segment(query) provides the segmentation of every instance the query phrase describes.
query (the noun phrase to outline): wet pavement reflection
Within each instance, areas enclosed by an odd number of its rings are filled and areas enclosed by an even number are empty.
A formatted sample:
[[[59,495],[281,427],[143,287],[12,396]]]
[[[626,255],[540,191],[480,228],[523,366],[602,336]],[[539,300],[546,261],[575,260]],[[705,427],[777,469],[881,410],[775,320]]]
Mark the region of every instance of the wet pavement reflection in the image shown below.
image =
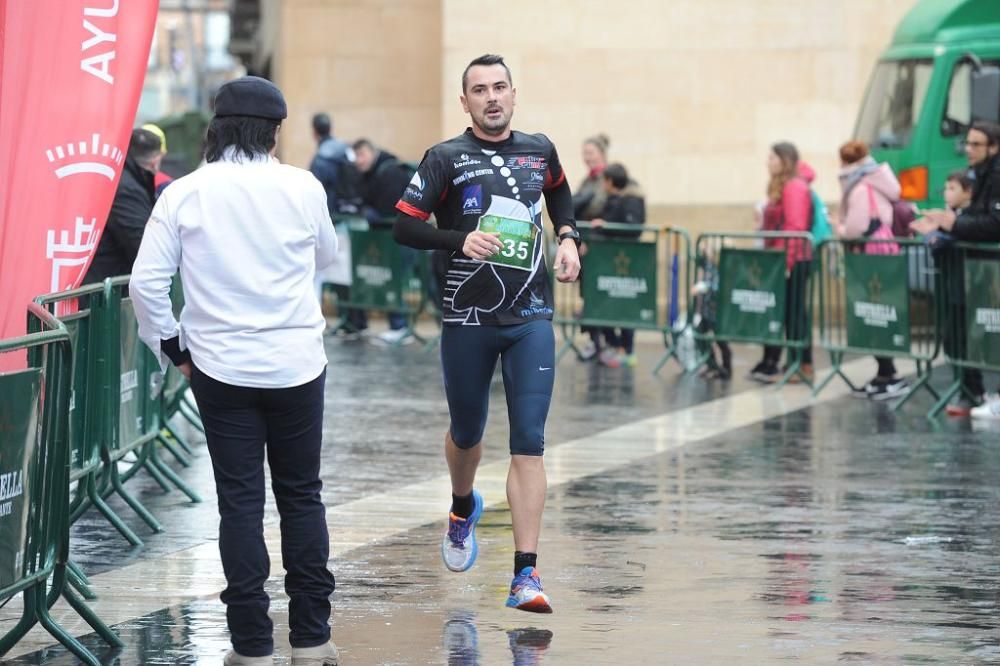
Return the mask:
[[[504,505],[487,508],[479,530],[480,558],[468,574],[448,573],[438,559],[442,524],[420,526],[349,552],[331,562],[336,578],[334,633],[344,664],[704,664],[800,662],[1000,664],[1000,427],[951,422],[935,428],[924,420],[919,399],[912,409],[896,415],[883,405],[843,397],[740,428],[595,475],[582,476],[550,490],[538,566],[556,611],[547,617],[521,613],[502,607],[513,570],[509,512]],[[413,348],[387,351],[332,340],[325,493],[332,506],[444,474],[439,442],[447,422],[436,359]],[[730,387],[710,385],[667,369],[659,381],[642,372],[563,362],[548,433],[550,446],[733,393],[758,390],[739,380]],[[166,608],[115,626],[127,644],[120,654],[102,653],[93,635],[83,639],[110,664],[219,664],[228,646],[223,606],[213,597]],[[192,506],[149,485],[142,494],[169,530],[148,538],[147,548],[132,553],[99,521],[88,516],[74,530],[74,553],[89,572],[115,569],[137,559],[154,558],[215,539],[214,502]],[[278,664],[288,664],[287,605],[279,578],[270,579]],[[506,458],[504,406],[497,391],[487,435],[487,462]],[[65,650],[55,647],[3,662],[13,664],[74,664]],[[211,477],[203,447],[194,466],[180,473],[211,499]],[[619,440],[608,439],[605,455],[614,459]]]

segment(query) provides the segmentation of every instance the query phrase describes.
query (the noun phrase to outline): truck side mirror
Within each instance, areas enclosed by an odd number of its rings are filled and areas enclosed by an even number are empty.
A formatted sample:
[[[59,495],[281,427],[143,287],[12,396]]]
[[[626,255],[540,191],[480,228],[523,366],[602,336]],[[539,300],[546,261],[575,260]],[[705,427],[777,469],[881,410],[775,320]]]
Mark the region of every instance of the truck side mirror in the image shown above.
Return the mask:
[[[971,121],[985,121],[995,123],[1000,122],[1000,67],[992,66],[984,66],[973,70],[971,76],[970,97]]]

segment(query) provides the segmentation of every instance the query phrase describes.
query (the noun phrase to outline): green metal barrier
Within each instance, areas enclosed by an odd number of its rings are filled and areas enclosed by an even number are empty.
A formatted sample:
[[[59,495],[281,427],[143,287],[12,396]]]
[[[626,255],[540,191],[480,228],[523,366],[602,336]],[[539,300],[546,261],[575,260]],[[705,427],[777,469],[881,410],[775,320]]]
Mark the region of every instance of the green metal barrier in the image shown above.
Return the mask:
[[[125,294],[130,276],[121,276],[105,280],[108,321],[106,332],[111,349],[119,352],[110,354],[109,370],[110,398],[107,405],[108,433],[104,449],[105,463],[109,471],[111,486],[155,532],[163,530],[158,521],[124,488],[122,483],[144,468],[165,491],[177,488],[194,502],[201,502],[200,496],[160,459],[157,443],[173,448],[173,442],[161,435],[161,393],[163,378],[157,361],[139,338],[137,322],[131,300]],[[119,473],[117,463],[133,451],[137,456],[137,462],[125,473]],[[174,456],[182,459],[182,454],[172,449]]]
[[[65,327],[40,305],[31,303],[28,312],[47,330],[0,342],[0,353],[29,349],[28,369],[0,374],[0,492],[0,601],[22,593],[23,608],[20,620],[0,640],[0,656],[5,655],[32,628],[39,623],[84,663],[99,666],[99,660],[54,620],[49,609],[57,598],[63,597],[111,647],[122,647],[123,643],[68,586],[70,455],[69,430],[73,361],[71,338]]]
[[[407,266],[399,246],[393,238],[391,226],[371,226],[364,218],[350,218],[342,222],[347,224],[351,247],[351,270],[352,282],[347,299],[336,299],[341,320],[335,325],[335,329],[348,326],[345,309],[357,309],[398,313],[407,318],[407,332],[420,341],[425,341],[415,331],[416,320],[427,304],[426,281],[430,278],[426,253],[418,252],[412,266]]]
[[[586,248],[581,259],[582,269],[579,283],[565,284],[554,282],[556,309],[554,321],[561,329],[565,341],[557,354],[557,362],[570,350],[580,354],[574,337],[584,327],[598,327],[652,330],[661,332],[666,350],[652,368],[655,375],[670,358],[678,358],[676,341],[687,325],[687,318],[680,315],[681,285],[686,284],[690,253],[690,239],[686,232],[679,229],[620,224],[607,222],[598,231],[585,221],[577,224],[585,238]]]
[[[787,355],[787,369],[777,386],[782,386],[797,375],[806,383],[812,382],[802,371],[801,351],[811,346],[812,328],[812,239],[809,233],[774,232],[703,233],[696,241],[695,268],[690,286],[700,283],[713,285],[712,298],[701,298],[694,314],[709,324],[697,327],[694,336],[703,348],[696,361],[699,368],[710,358],[710,346],[718,341],[753,343],[783,348]]]
[[[920,389],[926,390],[937,399],[939,395],[930,384],[933,362],[940,350],[940,322],[935,284],[936,271],[928,246],[921,241],[909,239],[849,241],[830,239],[823,242],[817,251],[816,271],[820,334],[820,346],[830,354],[832,369],[815,387],[814,396],[838,376],[853,389],[857,389],[842,370],[845,354],[858,354],[888,357],[913,361],[917,369],[917,380],[893,404],[893,410],[901,408]],[[865,249],[872,250],[892,243],[900,247],[899,254],[867,254]]]
[[[192,404],[188,397],[189,382],[174,366],[169,365],[164,380],[161,405],[161,423],[165,432],[165,439],[175,441],[186,454],[193,455],[193,449],[187,441],[170,425],[169,420],[177,413],[199,431],[204,434],[204,426],[201,421],[196,405]],[[172,280],[170,294],[174,316],[179,320],[184,304],[183,288],[179,273]],[[174,450],[168,446],[168,450]]]
[[[101,380],[101,370],[107,362],[107,345],[103,343],[103,284],[92,284],[73,290],[37,297],[35,302],[61,321],[69,336],[74,351],[69,409],[70,483],[73,488],[73,494],[70,504],[70,523],[74,522],[92,505],[134,546],[142,545],[142,541],[113,510],[104,500],[99,491],[104,470],[101,454],[101,441],[103,430],[100,408],[104,389]],[[96,598],[83,571],[70,560],[67,563],[69,581],[87,600]],[[29,316],[28,331],[41,331],[41,322],[37,317]]]
[[[962,379],[963,369],[1000,372],[1000,245],[956,243],[939,258],[940,277],[942,329],[945,354],[954,370],[954,380],[927,415],[934,419],[954,396],[961,392],[974,400],[980,397],[971,394]]]

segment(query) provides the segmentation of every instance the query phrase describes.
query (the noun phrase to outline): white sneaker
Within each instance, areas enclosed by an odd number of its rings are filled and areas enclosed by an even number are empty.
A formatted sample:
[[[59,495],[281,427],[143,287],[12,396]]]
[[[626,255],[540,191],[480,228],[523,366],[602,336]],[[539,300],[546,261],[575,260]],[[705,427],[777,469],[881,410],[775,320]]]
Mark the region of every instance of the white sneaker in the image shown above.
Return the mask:
[[[224,666],[272,666],[274,662],[273,656],[254,657],[250,657],[239,654],[234,650],[230,650],[226,655],[223,662]]]
[[[388,330],[379,334],[373,341],[377,340],[378,342],[387,346],[399,346],[412,344],[414,339],[410,330],[405,329]]]
[[[988,394],[983,402],[980,406],[972,408],[970,415],[972,418],[991,419],[1000,419],[1000,394]]]
[[[291,662],[292,666],[338,666],[339,662],[339,657],[337,648],[331,641],[319,646],[304,648],[292,647]]]
[[[900,397],[905,394],[909,388],[909,384],[903,379],[894,379],[887,381],[873,381],[866,385],[867,395],[870,400],[879,401],[888,401]]]

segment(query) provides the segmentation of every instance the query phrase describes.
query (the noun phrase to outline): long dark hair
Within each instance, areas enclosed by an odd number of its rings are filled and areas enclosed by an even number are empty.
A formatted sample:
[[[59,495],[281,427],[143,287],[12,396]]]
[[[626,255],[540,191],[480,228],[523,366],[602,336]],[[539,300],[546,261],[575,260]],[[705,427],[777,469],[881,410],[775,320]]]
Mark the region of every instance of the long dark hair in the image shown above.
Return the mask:
[[[280,122],[268,119],[245,116],[216,117],[212,118],[207,131],[205,150],[205,160],[210,163],[220,160],[227,148],[236,148],[235,158],[240,162],[243,156],[251,160],[262,155],[266,156],[276,145],[276,132]]]

